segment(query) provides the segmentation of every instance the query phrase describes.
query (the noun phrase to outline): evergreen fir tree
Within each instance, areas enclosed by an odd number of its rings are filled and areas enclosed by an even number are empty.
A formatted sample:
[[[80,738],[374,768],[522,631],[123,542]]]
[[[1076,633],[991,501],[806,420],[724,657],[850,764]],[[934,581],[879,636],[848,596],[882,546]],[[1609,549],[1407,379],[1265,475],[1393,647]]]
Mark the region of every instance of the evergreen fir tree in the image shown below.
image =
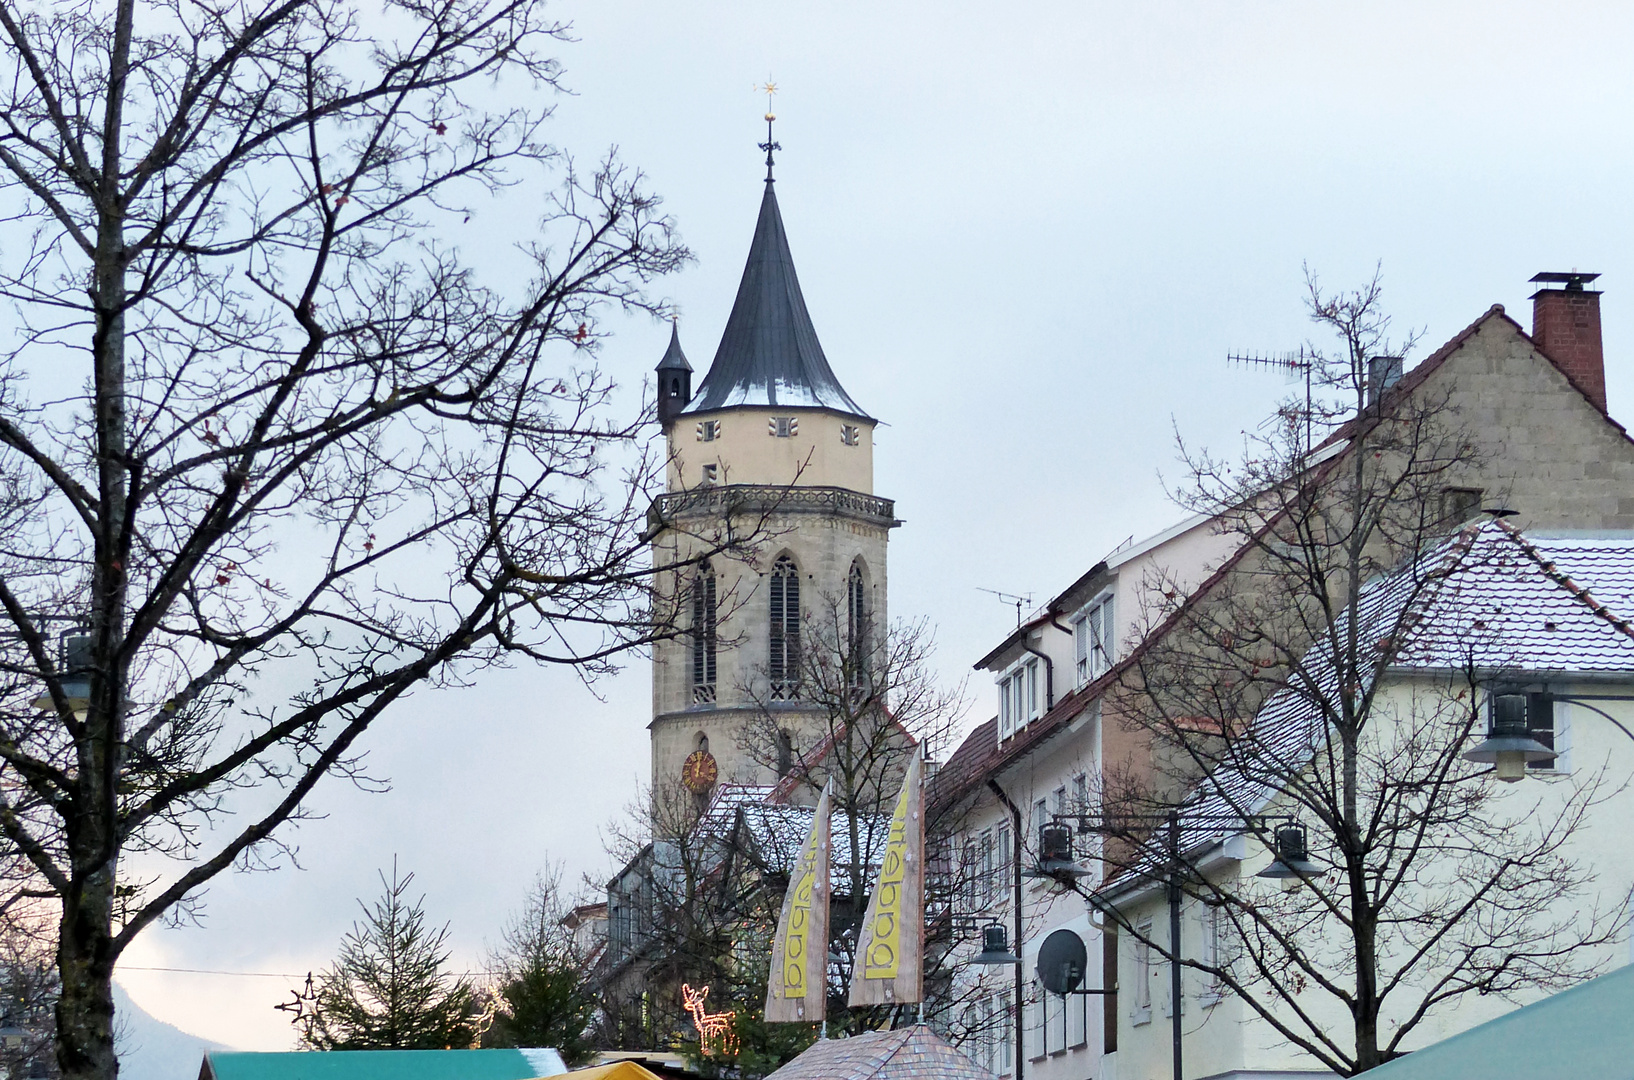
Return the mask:
[[[503,948],[491,960],[499,975],[498,990],[504,1005],[484,1041],[487,1046],[555,1047],[569,1065],[585,1064],[593,1055],[595,1047],[591,1029],[600,1001],[588,977],[589,958],[582,955],[571,933],[562,925],[567,905],[561,901],[558,872],[546,871],[536,880],[522,912],[503,931]]]
[[[466,1048],[473,1040],[474,991],[470,984],[446,971],[448,926],[433,930],[426,923],[422,897],[410,903],[406,896],[414,874],[399,876],[395,863],[390,882],[381,874],[384,893],[371,907],[363,904],[365,918],[343,938],[340,956],[321,979],[313,1019],[302,1036],[302,1043],[309,1049],[326,1050]]]

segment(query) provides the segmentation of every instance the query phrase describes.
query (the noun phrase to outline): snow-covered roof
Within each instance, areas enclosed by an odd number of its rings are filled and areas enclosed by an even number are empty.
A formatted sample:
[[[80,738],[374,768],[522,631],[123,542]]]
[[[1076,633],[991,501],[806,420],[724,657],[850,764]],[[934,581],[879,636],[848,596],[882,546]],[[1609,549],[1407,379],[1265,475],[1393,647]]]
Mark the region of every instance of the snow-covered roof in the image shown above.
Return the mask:
[[[802,845],[810,833],[815,812],[813,807],[758,805],[741,806],[741,817],[747,836],[763,866],[768,870],[781,873],[791,873]],[[831,819],[831,884],[849,889],[849,868],[852,864],[851,816],[843,811],[835,811]],[[889,826],[889,814],[858,815],[857,819],[859,840],[867,854],[862,863],[870,868],[877,867]]]
[[[1634,536],[1530,538],[1500,521],[1462,532],[1394,575],[1369,583],[1358,602],[1362,641],[1375,646],[1361,651],[1361,680],[1369,686],[1386,669],[1404,672],[1471,668],[1485,672],[1511,671],[1564,676],[1625,674],[1634,679],[1634,629],[1627,620],[1634,612]],[[1269,699],[1252,721],[1252,759],[1223,765],[1203,781],[1180,812],[1181,850],[1194,853],[1242,830],[1226,822],[1241,815],[1263,812],[1277,792],[1276,781],[1309,762],[1326,730],[1318,702],[1337,699],[1338,670],[1322,644],[1308,650],[1297,677]],[[1144,856],[1117,877],[1122,880],[1148,878],[1161,871],[1167,838],[1154,835]],[[1390,640],[1399,629],[1404,641]]]

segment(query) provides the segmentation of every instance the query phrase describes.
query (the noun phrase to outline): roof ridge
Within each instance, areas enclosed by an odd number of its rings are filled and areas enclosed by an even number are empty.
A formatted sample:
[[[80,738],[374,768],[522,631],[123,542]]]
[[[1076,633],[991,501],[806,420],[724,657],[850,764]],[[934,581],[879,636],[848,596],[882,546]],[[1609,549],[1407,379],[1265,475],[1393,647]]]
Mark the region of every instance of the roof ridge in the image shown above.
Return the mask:
[[[1592,613],[1602,618],[1630,638],[1634,640],[1634,627],[1629,620],[1616,617],[1606,605],[1596,600],[1586,587],[1580,586],[1543,556],[1525,536],[1521,529],[1499,519],[1496,524],[1543,572],[1549,578],[1589,609]]]

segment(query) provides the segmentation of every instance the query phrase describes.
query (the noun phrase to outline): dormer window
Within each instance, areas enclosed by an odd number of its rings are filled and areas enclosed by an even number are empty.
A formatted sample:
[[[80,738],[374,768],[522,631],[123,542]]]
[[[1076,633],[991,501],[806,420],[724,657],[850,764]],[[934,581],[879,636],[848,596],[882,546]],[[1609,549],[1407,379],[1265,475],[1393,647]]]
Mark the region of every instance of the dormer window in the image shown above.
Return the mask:
[[[709,442],[714,441],[720,437],[721,427],[719,420],[704,420],[697,423],[697,441]]]
[[[782,438],[790,438],[798,435],[798,417],[772,417],[768,419],[768,434],[773,437]]]
[[[1115,630],[1113,622],[1113,595],[1109,592],[1097,598],[1073,620],[1076,664],[1075,671],[1077,685],[1082,686],[1094,681],[1109,670],[1115,653]]]
[[[999,680],[999,737],[1001,741],[1011,737],[1041,715],[1040,658],[1029,654],[1025,659],[1016,663]]]
[[[860,446],[860,426],[849,424],[841,424],[840,437],[843,445],[850,446]]]

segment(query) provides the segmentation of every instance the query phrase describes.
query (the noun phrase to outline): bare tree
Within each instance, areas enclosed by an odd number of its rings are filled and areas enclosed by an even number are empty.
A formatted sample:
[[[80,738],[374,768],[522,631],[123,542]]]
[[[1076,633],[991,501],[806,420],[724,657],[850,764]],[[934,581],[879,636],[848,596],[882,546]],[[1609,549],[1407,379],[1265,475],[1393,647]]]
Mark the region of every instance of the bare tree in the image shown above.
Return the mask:
[[[1380,674],[1415,646],[1415,632],[1454,574],[1471,569],[1469,543],[1446,539],[1472,508],[1447,503],[1446,493],[1480,465],[1447,395],[1421,386],[1386,392],[1382,376],[1402,350],[1390,346],[1377,276],[1359,291],[1331,295],[1308,277],[1310,317],[1340,342],[1332,355],[1316,347],[1313,400],[1290,403],[1235,466],[1189,452],[1183,506],[1208,513],[1242,545],[1217,581],[1188,599],[1169,582],[1153,582],[1155,621],[1112,695],[1118,717],[1151,735],[1156,768],[1150,776],[1107,775],[1102,796],[1109,871],[1161,883],[1173,867],[1185,894],[1226,923],[1220,953],[1183,958],[1182,964],[1242,998],[1252,1013],[1337,1074],[1354,1075],[1391,1059],[1435,1010],[1464,995],[1563,985],[1593,966],[1587,946],[1605,941],[1611,925],[1592,914],[1562,919],[1554,902],[1581,887],[1586,875],[1560,848],[1597,797],[1598,779],[1578,782],[1558,813],[1536,814],[1495,799],[1489,776],[1460,757],[1482,717],[1475,666],[1417,684],[1411,709],[1390,698]],[[1208,810],[1230,818],[1261,813],[1273,795],[1276,809],[1306,826],[1318,871],[1289,893],[1264,880],[1206,872],[1183,842],[1176,868],[1162,833],[1152,836],[1144,823],[1179,806],[1182,817]],[[1172,960],[1169,941],[1114,913],[1120,931]],[[1258,820],[1246,829],[1269,843],[1271,824]],[[1352,1022],[1338,1031],[1330,1020],[1335,1007]],[[1334,436],[1327,446],[1312,446],[1312,432]]]
[[[849,877],[849,895],[834,916],[835,933],[861,922],[871,885],[869,855],[879,850],[888,817],[911,756],[922,748],[928,758],[946,748],[964,709],[963,685],[949,689],[938,680],[933,666],[934,634],[925,621],[885,624],[851,600],[824,594],[803,617],[794,701],[774,697],[768,672],[758,669],[738,690],[752,708],[741,737],[749,758],[778,775],[789,788],[786,799],[798,794],[812,800],[826,783],[832,783],[832,805],[845,829],[850,860],[835,866]]]
[[[559,67],[546,53],[565,33],[536,0],[437,0],[370,7],[324,0],[1,3],[8,76],[0,93],[0,180],[7,198],[0,290],[14,306],[19,342],[0,363],[0,613],[0,868],[11,894],[57,904],[57,1055],[65,1078],[116,1076],[110,974],[131,939],[159,918],[185,914],[214,874],[279,861],[278,829],[326,774],[360,779],[359,736],[412,687],[460,681],[510,655],[602,673],[624,650],[669,632],[649,587],[641,530],[655,465],[636,452],[637,419],[611,416],[612,383],[594,366],[599,308],[651,309],[645,287],[688,257],[638,175],[609,157],[587,174],[542,140],[548,109],[527,104],[553,92]],[[508,189],[541,223],[488,288],[446,239]],[[624,494],[609,494],[605,466],[627,459]]]

